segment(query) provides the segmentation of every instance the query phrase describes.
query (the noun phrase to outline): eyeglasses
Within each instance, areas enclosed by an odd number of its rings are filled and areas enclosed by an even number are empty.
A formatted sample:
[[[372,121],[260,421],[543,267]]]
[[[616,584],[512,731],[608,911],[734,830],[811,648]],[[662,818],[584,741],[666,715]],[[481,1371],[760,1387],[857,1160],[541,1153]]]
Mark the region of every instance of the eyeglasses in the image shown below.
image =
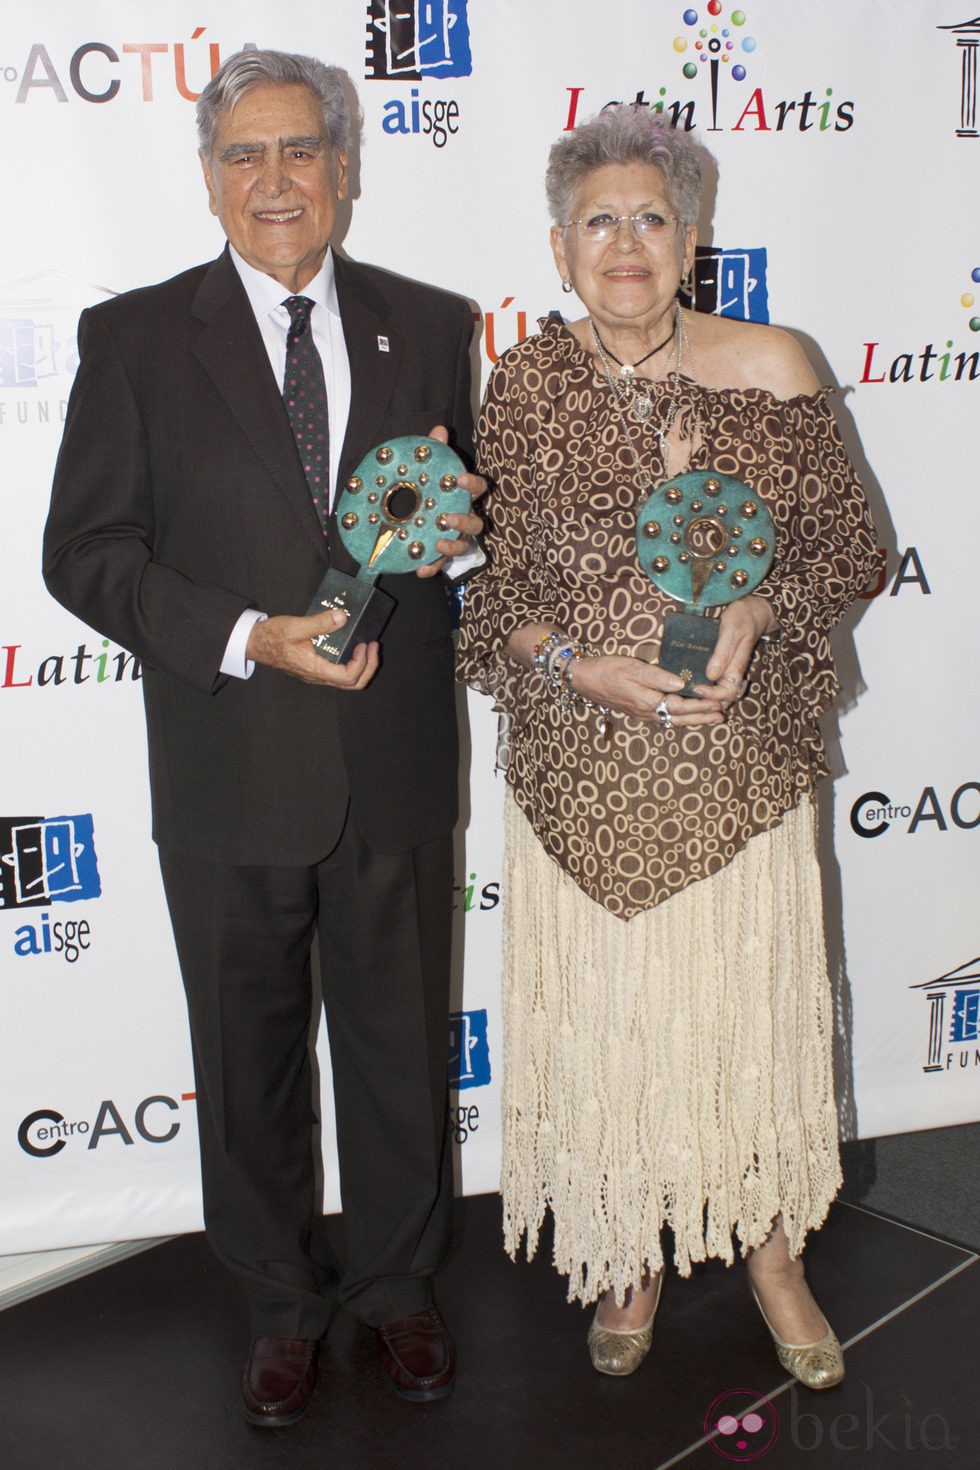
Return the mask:
[[[606,243],[618,237],[620,226],[625,222],[629,222],[639,240],[652,240],[658,237],[666,237],[671,231],[671,227],[680,220],[676,215],[663,215],[653,212],[644,212],[639,214],[627,216],[614,216],[603,212],[586,219],[576,219],[565,222],[560,228],[577,227],[581,239],[597,243]]]

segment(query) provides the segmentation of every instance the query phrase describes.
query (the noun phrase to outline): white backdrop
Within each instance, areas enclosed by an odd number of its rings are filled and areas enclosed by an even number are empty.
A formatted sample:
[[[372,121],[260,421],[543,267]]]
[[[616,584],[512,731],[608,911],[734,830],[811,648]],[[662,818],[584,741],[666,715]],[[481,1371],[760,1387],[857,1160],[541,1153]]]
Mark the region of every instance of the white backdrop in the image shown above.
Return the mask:
[[[183,1003],[149,830],[140,686],[131,660],[47,599],[39,575],[39,543],[74,358],[75,321],[84,304],[167,276],[218,253],[222,238],[208,210],[195,154],[192,99],[219,60],[246,43],[312,52],[349,69],[366,113],[357,192],[343,246],[349,254],[460,291],[479,313],[481,370],[556,304],[573,313],[551,265],[542,179],[548,146],[562,129],[616,99],[672,107],[698,127],[720,166],[703,212],[699,305],[779,322],[802,336],[824,380],[852,386],[840,416],[875,506],[883,551],[882,581],[838,638],[845,697],[828,725],[839,775],[824,797],[828,910],[839,995],[842,1115],[846,1133],[867,1136],[977,1118],[980,1048],[980,936],[974,911],[980,784],[971,675],[978,655],[974,606],[980,323],[980,242],[976,213],[978,25],[952,0],[749,1],[746,7],[636,0],[582,0],[295,0],[288,10],[249,0],[149,0],[136,8],[105,0],[44,0],[4,15],[0,91],[7,177],[0,254],[0,461],[4,794],[0,809],[0,966],[4,1020],[0,1082],[0,1253],[167,1233],[200,1226],[192,1074]],[[452,1094],[463,1185],[470,1192],[496,1188],[499,1133],[500,781],[492,775],[494,722],[482,700],[470,698],[470,813],[459,835],[458,907],[461,968],[448,1040],[460,1087]],[[325,1102],[325,1207],[337,1207],[329,1103]]]

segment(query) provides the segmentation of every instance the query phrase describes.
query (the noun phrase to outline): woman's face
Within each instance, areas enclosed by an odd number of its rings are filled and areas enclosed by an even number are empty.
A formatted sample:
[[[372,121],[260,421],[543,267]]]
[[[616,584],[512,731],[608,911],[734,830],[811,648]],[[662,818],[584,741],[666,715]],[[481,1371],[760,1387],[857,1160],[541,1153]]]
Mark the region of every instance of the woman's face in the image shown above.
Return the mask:
[[[670,309],[681,278],[693,261],[697,229],[670,221],[658,235],[641,237],[625,219],[612,239],[599,243],[583,238],[576,227],[552,227],[551,244],[560,274],[569,279],[578,295],[598,324],[616,328],[631,327],[654,328]],[[605,165],[586,174],[575,200],[570,218],[587,220],[601,214],[625,217],[652,211],[666,217],[675,214],[661,170],[654,165],[638,162]]]

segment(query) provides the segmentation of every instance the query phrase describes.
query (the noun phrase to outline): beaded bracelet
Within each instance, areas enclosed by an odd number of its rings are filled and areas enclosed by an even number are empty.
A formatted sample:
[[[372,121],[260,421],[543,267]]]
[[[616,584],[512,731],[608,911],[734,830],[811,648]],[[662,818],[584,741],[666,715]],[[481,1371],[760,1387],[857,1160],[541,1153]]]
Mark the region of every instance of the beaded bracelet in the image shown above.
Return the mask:
[[[594,650],[589,649],[577,642],[572,642],[553,652],[549,659],[548,668],[548,676],[551,686],[560,697],[565,708],[572,699],[585,700],[585,696],[578,694],[573,687],[571,681],[571,671],[575,661],[584,658],[598,656]]]
[[[552,654],[557,648],[571,645],[572,641],[567,635],[558,631],[553,631],[533,647],[532,664],[533,668],[547,677],[549,672],[549,661]]]
[[[576,659],[599,657],[598,652],[559,632],[553,631],[534,647],[532,662],[535,669],[544,675],[549,685],[557,695],[563,711],[569,711],[575,704],[598,713],[598,733],[601,741],[607,745],[611,737],[612,724],[610,708],[597,703],[573,688],[571,681],[571,670]]]

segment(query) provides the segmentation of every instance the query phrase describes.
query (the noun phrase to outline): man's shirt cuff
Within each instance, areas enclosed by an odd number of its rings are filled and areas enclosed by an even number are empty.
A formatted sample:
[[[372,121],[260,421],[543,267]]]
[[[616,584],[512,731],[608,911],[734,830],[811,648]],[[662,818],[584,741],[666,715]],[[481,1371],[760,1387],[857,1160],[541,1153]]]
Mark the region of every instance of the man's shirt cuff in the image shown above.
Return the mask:
[[[255,666],[254,661],[247,658],[246,653],[248,639],[256,623],[267,620],[268,615],[248,608],[240,616],[231,632],[219,671],[226,676],[245,679],[251,677]]]
[[[450,559],[443,569],[444,575],[453,582],[459,581],[485,565],[487,559],[485,550],[475,537],[470,537],[471,550]]]

